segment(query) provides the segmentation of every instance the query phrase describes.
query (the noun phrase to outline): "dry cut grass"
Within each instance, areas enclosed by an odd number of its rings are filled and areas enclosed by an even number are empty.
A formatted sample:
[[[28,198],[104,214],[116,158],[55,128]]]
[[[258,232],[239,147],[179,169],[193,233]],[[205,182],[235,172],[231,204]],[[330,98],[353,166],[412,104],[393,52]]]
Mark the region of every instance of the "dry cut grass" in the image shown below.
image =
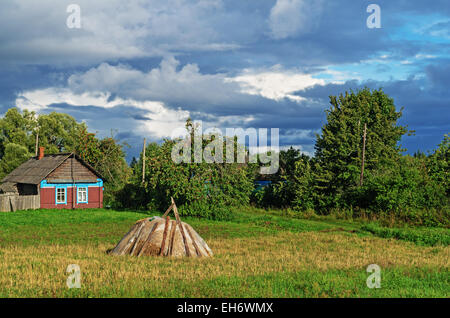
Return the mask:
[[[202,259],[119,256],[110,256],[105,252],[114,246],[105,242],[95,243],[86,242],[70,245],[8,246],[0,248],[0,296],[7,297],[168,297],[292,297],[315,296],[319,297],[352,296],[383,296],[422,295],[416,290],[412,295],[400,290],[404,277],[413,276],[418,280],[428,275],[448,276],[450,246],[424,247],[405,242],[371,237],[361,237],[353,234],[334,232],[329,233],[313,232],[296,233],[280,232],[270,236],[235,238],[212,238],[207,242],[215,254],[213,258]],[[386,274],[386,281],[391,277],[393,283],[386,282],[384,291],[377,294],[365,287],[366,267],[370,264],[378,264]],[[78,264],[81,269],[82,289],[68,289],[66,285],[68,274],[65,270],[69,264]],[[440,292],[434,294],[432,285],[426,296],[445,296],[447,281],[435,283]],[[404,288],[416,288],[413,283],[405,282]],[[401,275],[394,274],[400,269]]]

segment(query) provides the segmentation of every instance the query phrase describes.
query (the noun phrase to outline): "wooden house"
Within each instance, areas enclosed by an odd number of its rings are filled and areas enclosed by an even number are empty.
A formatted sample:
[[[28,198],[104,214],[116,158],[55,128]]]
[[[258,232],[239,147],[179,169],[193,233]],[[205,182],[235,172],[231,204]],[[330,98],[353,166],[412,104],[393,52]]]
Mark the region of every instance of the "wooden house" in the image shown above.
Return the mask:
[[[30,159],[14,170],[2,180],[0,187],[0,211],[12,211],[26,209],[67,209],[90,208],[103,208],[103,179],[99,173],[77,155],[73,153],[67,153],[44,155],[44,149],[40,147],[38,156]]]

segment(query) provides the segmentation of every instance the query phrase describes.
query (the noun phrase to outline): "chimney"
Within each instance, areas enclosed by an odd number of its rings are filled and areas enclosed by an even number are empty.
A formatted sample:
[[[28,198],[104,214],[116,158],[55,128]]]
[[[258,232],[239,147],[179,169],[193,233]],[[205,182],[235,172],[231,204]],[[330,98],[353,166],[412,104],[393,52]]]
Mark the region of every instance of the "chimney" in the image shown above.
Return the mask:
[[[44,156],[44,149],[46,148],[42,147],[39,147],[39,151],[38,160],[41,160]]]

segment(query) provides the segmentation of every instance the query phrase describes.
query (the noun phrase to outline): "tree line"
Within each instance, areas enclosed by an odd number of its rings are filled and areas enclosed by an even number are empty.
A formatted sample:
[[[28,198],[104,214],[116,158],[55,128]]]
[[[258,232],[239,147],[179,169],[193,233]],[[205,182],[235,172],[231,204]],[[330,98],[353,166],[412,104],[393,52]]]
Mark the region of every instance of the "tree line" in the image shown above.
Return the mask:
[[[397,111],[393,100],[381,90],[365,89],[347,92],[337,96],[330,96],[330,107],[326,112],[326,123],[316,137],[314,157],[310,157],[293,148],[279,152],[280,168],[275,175],[259,175],[261,163],[225,163],[221,164],[197,163],[176,163],[171,160],[171,151],[177,140],[165,140],[161,143],[148,143],[144,162],[143,153],[128,166],[125,160],[124,144],[111,137],[100,139],[88,131],[85,123],[79,123],[69,115],[60,113],[40,114],[10,108],[0,122],[0,177],[4,176],[34,154],[36,135],[39,135],[39,145],[44,146],[47,153],[76,152],[105,177],[105,205],[125,209],[153,209],[162,210],[167,207],[171,196],[175,198],[181,214],[223,219],[231,217],[230,207],[237,207],[251,204],[264,208],[283,208],[299,215],[322,214],[332,214],[340,216],[388,216],[419,224],[430,225],[448,224],[449,212],[449,155],[450,139],[448,133],[435,151],[426,154],[419,152],[413,155],[406,155],[400,144],[402,136],[414,134],[407,127],[399,124],[403,110]],[[187,133],[186,142],[191,142],[196,127],[189,119],[186,124]],[[258,180],[270,181],[269,185],[261,187],[254,183]],[[226,158],[226,147],[222,148]],[[224,144],[229,137],[223,137]],[[206,147],[207,139],[202,146]]]
[[[412,156],[404,154],[406,150],[400,147],[401,138],[406,134],[410,135],[415,132],[397,123],[402,115],[402,110],[397,111],[393,100],[380,89],[372,90],[367,88],[356,92],[346,92],[338,96],[330,96],[330,107],[326,112],[327,121],[316,139],[314,156],[310,157],[293,148],[279,152],[280,168],[275,175],[259,175],[259,168],[262,164],[176,164],[170,160],[170,151],[175,141],[167,140],[162,144],[150,144],[143,183],[141,179],[142,169],[142,155],[132,162],[134,181],[119,200],[125,206],[160,208],[168,204],[167,199],[170,194],[180,201],[184,214],[223,217],[226,206],[252,204],[262,208],[283,208],[300,215],[321,214],[332,214],[344,217],[390,217],[416,224],[431,225],[448,224],[449,210],[449,136],[445,135],[442,142],[435,151],[426,155],[419,152]],[[269,185],[261,187],[254,183],[258,180],[270,181]],[[192,133],[192,123],[187,122],[188,133]]]
[[[280,153],[280,172],[271,178],[272,184],[253,196],[254,203],[263,207],[275,206],[291,208],[300,213],[341,214],[372,216],[388,216],[419,224],[448,224],[449,210],[449,173],[450,139],[447,133],[436,150],[426,155],[422,151],[410,156],[399,145],[401,137],[406,134],[414,134],[406,127],[398,124],[402,111],[396,111],[393,99],[386,95],[382,89],[372,91],[366,88],[357,92],[347,92],[338,96],[330,96],[331,107],[326,112],[327,121],[316,140],[314,157],[309,157],[292,148]],[[363,152],[365,161],[362,179]],[[364,142],[364,126],[367,130]]]
[[[105,202],[114,202],[115,192],[123,188],[131,174],[131,170],[125,160],[124,144],[119,143],[113,136],[100,139],[94,134],[88,132],[87,124],[78,122],[68,114],[54,112],[47,114],[39,114],[25,110],[21,112],[16,108],[10,108],[0,120],[0,180],[21,164],[36,155],[36,145],[44,147],[46,154],[68,153],[75,152],[101,174],[105,181]]]

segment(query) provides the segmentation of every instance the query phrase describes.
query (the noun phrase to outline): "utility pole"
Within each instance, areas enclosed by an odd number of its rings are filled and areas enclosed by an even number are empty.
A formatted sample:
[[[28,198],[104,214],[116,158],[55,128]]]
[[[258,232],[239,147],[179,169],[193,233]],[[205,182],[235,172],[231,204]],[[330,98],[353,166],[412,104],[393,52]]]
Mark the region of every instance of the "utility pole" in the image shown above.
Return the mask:
[[[143,160],[141,161],[143,161],[142,165],[143,163],[142,170],[142,183],[144,183],[145,179],[145,166],[146,150],[146,138],[144,138],[143,151]]]
[[[38,156],[38,152],[39,136],[39,130],[36,130],[36,134],[35,147],[35,155],[36,157]]]
[[[360,179],[360,186],[364,185],[363,184],[364,171],[365,159],[365,150],[366,142],[367,126],[365,122],[364,126],[363,141],[362,158],[361,172]]]

